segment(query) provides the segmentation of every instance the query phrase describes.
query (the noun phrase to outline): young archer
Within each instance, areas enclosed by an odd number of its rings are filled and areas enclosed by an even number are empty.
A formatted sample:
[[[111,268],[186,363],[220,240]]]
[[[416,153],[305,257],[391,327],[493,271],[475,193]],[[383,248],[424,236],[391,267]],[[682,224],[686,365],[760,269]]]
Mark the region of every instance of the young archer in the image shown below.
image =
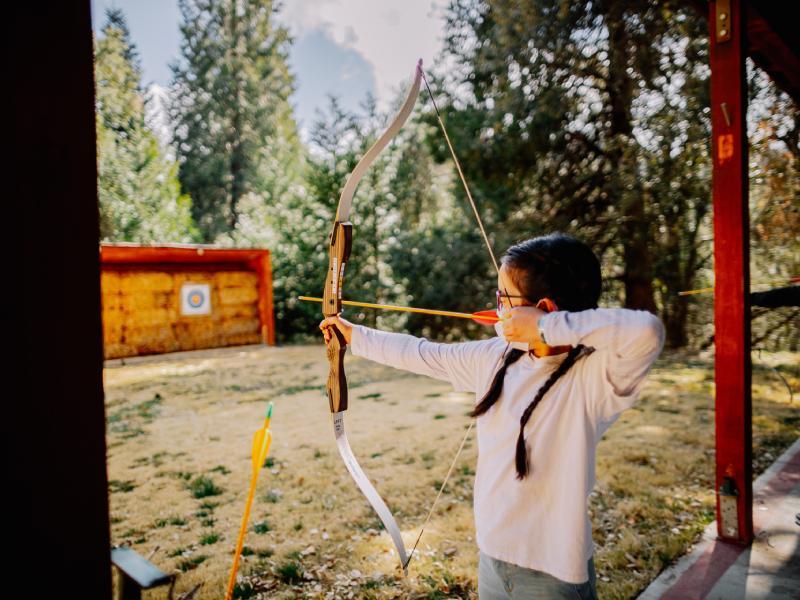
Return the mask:
[[[588,514],[588,498],[595,482],[595,455],[598,442],[622,411],[633,406],[650,368],[663,347],[664,333],[660,320],[649,312],[615,308],[597,308],[602,284],[599,261],[588,246],[569,235],[557,233],[528,240],[510,247],[502,258],[498,281],[498,338],[449,344],[437,343],[406,334],[385,332],[350,323],[338,316],[325,318],[320,325],[327,342],[333,326],[341,332],[354,354],[390,366],[450,382],[456,390],[475,393],[476,403],[471,415],[477,418],[478,459],[474,487],[475,526],[479,552],[478,590],[480,600],[540,598],[596,598],[596,590],[591,521]]]

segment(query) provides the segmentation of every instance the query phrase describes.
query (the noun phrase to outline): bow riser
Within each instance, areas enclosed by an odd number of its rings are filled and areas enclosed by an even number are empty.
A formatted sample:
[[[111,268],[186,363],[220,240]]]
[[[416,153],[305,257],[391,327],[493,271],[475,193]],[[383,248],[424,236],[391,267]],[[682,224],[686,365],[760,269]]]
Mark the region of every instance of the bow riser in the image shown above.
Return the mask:
[[[341,310],[342,287],[344,278],[345,267],[350,255],[352,244],[352,224],[348,222],[340,222],[336,221],[329,238],[329,265],[324,286],[323,299],[323,314],[327,317],[338,315]],[[344,358],[346,350],[346,342],[343,336],[336,328],[331,328],[332,337],[326,349],[330,369],[326,387],[331,413],[337,413],[346,410],[348,406],[348,397],[347,382],[344,367]]]

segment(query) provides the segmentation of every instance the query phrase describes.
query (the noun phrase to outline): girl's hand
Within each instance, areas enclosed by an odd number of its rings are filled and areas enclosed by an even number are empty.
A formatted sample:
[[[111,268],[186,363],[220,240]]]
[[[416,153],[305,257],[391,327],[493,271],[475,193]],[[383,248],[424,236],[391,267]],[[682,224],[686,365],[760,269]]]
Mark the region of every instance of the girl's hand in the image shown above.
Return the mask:
[[[343,336],[347,344],[351,343],[353,324],[337,315],[338,316],[327,317],[321,321],[319,326],[323,333],[326,344],[327,344],[333,334],[330,330],[332,328],[336,328]]]
[[[508,342],[520,342],[527,343],[531,349],[542,343],[538,327],[538,320],[547,313],[545,311],[533,306],[520,306],[507,309],[502,318],[502,325],[503,335]]]

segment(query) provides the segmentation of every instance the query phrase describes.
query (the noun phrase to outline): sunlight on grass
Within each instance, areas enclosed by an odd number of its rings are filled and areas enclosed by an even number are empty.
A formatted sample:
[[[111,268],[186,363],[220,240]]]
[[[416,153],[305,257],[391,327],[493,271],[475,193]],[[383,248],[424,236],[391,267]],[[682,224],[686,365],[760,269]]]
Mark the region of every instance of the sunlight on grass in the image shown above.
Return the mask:
[[[197,598],[218,598],[224,589],[250,478],[250,444],[268,400],[275,401],[272,453],[261,474],[240,569],[242,597],[263,592],[271,598],[346,596],[352,591],[356,598],[475,598],[477,559],[472,508],[472,488],[477,447],[472,433],[410,564],[409,577],[402,579],[392,541],[342,466],[333,436],[329,408],[319,389],[328,371],[320,346],[251,347],[154,357],[126,365],[105,370],[108,415],[122,415],[108,428],[112,542],[129,543],[143,555],[160,548],[151,560],[165,571],[179,569],[178,593],[204,581]],[[623,413],[599,443],[597,455],[597,483],[590,497],[599,596],[603,598],[635,597],[664,567],[687,551],[714,516],[713,464],[714,446],[713,358],[673,354],[659,359],[635,407]],[[468,423],[471,396],[453,393],[447,384],[348,357],[348,376],[358,390],[348,411],[347,426],[354,452],[395,515],[407,545],[412,546]],[[754,473],[759,474],[800,435],[800,400],[790,405],[786,386],[771,368],[755,365],[753,376]],[[799,355],[788,353],[762,354],[796,391],[800,386]],[[153,590],[146,598],[164,599]]]

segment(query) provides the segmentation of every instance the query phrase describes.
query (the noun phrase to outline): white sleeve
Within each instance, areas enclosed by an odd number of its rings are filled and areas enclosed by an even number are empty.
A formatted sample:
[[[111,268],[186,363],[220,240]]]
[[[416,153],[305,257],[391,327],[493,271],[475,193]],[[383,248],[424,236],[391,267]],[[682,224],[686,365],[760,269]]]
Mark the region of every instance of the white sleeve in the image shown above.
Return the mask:
[[[605,420],[633,405],[652,365],[662,350],[664,342],[664,327],[656,316],[646,311],[615,308],[602,308],[576,312],[552,312],[543,317],[538,323],[547,345],[584,345],[593,347],[599,352],[596,360],[600,360],[603,391],[599,396],[598,416]]]
[[[396,368],[450,382],[456,391],[476,393],[476,389],[481,384],[484,371],[491,367],[493,350],[497,345],[497,338],[457,343],[437,343],[406,334],[380,331],[359,325],[354,325],[350,344],[353,355],[366,358]]]

